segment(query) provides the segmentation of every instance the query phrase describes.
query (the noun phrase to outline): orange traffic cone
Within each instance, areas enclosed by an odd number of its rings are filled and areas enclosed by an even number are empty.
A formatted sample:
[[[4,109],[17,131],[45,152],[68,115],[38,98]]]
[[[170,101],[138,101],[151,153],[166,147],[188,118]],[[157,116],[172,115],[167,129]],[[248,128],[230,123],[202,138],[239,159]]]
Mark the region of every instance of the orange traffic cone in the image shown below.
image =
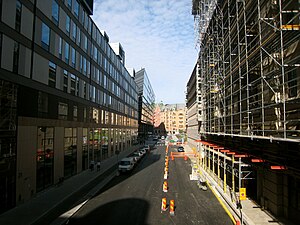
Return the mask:
[[[163,186],[163,192],[168,192],[167,181],[164,181]]]
[[[172,215],[173,217],[175,209],[175,204],[174,200],[170,200],[170,215]]]
[[[166,198],[162,198],[161,212],[162,211],[166,211],[167,210],[166,203],[167,202]]]

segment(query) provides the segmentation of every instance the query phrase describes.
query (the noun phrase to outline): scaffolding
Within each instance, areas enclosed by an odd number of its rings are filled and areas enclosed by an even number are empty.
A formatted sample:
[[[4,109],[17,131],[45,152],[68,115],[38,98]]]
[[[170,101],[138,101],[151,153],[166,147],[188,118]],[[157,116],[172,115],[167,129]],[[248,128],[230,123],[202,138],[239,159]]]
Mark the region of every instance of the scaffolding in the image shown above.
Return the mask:
[[[192,13],[195,19],[195,32],[197,36],[196,42],[200,49],[199,54],[197,77],[197,98],[200,127],[200,136],[210,135],[225,135],[256,138],[263,138],[294,141],[300,142],[300,42],[300,2],[296,0],[221,0],[217,1],[201,0],[193,0],[193,6]]]

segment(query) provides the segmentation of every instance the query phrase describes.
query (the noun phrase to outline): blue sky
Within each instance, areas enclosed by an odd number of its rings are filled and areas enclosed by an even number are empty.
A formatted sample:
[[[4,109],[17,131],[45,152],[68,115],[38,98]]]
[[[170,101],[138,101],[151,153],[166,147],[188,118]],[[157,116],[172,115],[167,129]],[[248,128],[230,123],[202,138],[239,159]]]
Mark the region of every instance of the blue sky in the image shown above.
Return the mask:
[[[101,31],[105,30],[109,37],[111,42],[120,42],[125,52],[125,63],[127,68],[133,68],[137,71],[142,68],[145,68],[156,96],[156,102],[162,101],[166,104],[171,103],[184,103],[185,97],[186,85],[195,64],[197,57],[197,52],[195,46],[194,32],[193,28],[194,24],[193,16],[191,14],[192,0],[99,0],[95,0],[93,19]]]

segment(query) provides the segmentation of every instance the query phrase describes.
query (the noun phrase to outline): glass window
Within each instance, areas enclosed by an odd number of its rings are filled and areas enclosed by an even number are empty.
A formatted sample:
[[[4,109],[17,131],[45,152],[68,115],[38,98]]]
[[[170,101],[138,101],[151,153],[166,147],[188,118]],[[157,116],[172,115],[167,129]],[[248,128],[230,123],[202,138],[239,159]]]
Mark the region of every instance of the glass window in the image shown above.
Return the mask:
[[[83,128],[83,129],[82,133],[83,131],[82,138],[83,136],[82,144],[83,142],[82,149],[82,170],[84,170],[88,169],[88,149],[87,132],[87,128]]]
[[[65,46],[65,62],[68,63],[69,63],[69,45],[66,41]]]
[[[76,16],[77,18],[79,15],[79,4],[77,0],[74,0],[74,13]]]
[[[65,69],[64,71],[64,78],[63,87],[63,91],[67,93],[68,91],[68,73]]]
[[[71,48],[71,57],[72,65],[75,69],[76,64],[75,66],[76,58],[76,52],[74,48],[72,46]]]
[[[86,51],[88,48],[88,41],[86,36],[84,34],[84,47]]]
[[[86,59],[87,58],[83,57],[83,71],[85,75],[87,71],[87,64]]]
[[[73,120],[76,121],[77,121],[78,113],[78,107],[77,106],[73,106]]]
[[[37,192],[41,191],[50,186],[53,184],[54,176],[53,177],[54,169],[54,128],[52,127],[38,127],[37,132],[37,144],[36,163],[37,161],[36,168],[36,188]]]
[[[21,19],[22,5],[20,1],[18,0],[16,2],[16,14],[15,23],[15,27],[16,31],[20,32],[21,24]]]
[[[59,57],[61,60],[62,56],[62,39],[63,38],[59,37]]]
[[[50,28],[44,23],[42,23],[42,47],[48,51],[49,50],[50,36]]]
[[[76,39],[77,27],[74,21],[73,23],[73,29],[72,36],[75,41]]]
[[[67,33],[70,33],[70,18],[67,14],[66,19],[66,29]]]
[[[48,85],[51,87],[55,88],[56,86],[56,64],[52,63],[54,62],[49,61],[49,74]]]
[[[19,54],[20,44],[18,42],[14,42],[14,46],[13,59],[13,71],[14,73],[18,73],[19,56]]]
[[[67,0],[67,4],[70,9],[72,6],[72,0]]]
[[[75,174],[76,174],[77,166],[77,128],[65,128],[64,137],[64,175],[65,177],[69,177]]]
[[[61,119],[66,120],[68,115],[68,104],[59,102],[58,107],[58,119]]]
[[[57,2],[55,1],[57,0],[53,0],[52,3],[52,19],[54,20],[55,24],[59,25],[58,24],[59,18],[59,7]]]

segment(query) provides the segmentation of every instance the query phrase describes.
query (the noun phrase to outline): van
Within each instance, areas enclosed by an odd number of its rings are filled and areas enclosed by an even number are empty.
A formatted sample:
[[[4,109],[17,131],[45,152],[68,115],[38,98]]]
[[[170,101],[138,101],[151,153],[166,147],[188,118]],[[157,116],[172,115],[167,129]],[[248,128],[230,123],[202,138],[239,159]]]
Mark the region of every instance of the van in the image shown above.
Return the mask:
[[[124,172],[131,171],[134,167],[135,163],[133,158],[124,158],[119,162],[118,169],[120,172]]]

